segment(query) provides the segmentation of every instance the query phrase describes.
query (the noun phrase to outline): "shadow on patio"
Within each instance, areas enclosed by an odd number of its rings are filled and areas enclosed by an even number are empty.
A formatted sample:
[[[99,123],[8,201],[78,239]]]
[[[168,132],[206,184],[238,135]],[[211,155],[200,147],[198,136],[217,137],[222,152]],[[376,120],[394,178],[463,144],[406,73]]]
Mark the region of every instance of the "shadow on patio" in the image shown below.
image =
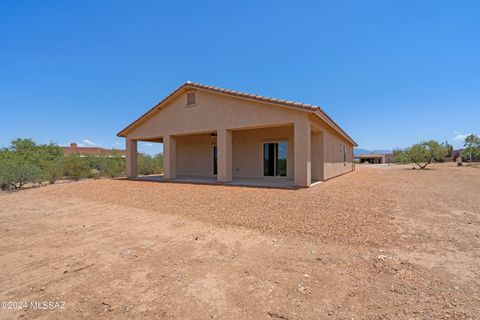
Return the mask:
[[[218,182],[216,177],[205,177],[183,176],[177,176],[177,178],[168,180],[164,180],[163,175],[151,175],[147,176],[141,176],[134,178],[124,178],[125,180],[149,182],[166,183],[185,183],[189,184],[212,185],[232,186],[251,187],[266,188],[289,189],[303,189],[295,186],[293,179],[275,178],[234,178],[232,182]],[[312,186],[318,182],[312,182]]]

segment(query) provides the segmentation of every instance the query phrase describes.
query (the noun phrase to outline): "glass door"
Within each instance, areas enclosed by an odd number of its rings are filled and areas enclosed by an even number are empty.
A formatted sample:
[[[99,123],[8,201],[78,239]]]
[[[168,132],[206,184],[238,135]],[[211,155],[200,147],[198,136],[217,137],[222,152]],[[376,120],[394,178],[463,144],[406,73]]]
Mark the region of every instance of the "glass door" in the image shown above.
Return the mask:
[[[278,176],[287,177],[287,142],[279,142],[277,143],[264,143],[263,148],[264,176]]]
[[[213,148],[213,174],[216,175],[217,175],[217,159],[218,155],[217,150],[217,145],[214,145]]]

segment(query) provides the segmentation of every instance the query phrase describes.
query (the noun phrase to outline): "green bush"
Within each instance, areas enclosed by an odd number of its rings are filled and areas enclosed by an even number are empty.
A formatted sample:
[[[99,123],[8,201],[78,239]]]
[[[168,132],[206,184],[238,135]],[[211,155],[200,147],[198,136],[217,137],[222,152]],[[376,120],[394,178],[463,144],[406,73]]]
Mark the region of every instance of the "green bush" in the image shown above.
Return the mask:
[[[28,183],[40,183],[44,180],[44,175],[41,169],[37,166],[31,163],[29,163],[20,159],[16,162],[14,158],[1,157],[0,160],[0,188],[3,190],[10,190],[19,188],[23,186]]]
[[[86,165],[85,160],[80,157],[80,156],[76,154],[71,154],[73,155],[66,156],[65,159],[65,175],[77,181],[87,176],[88,172],[88,168]]]
[[[143,175],[147,175],[163,173],[163,155],[161,154],[152,157],[152,156],[144,154],[138,154],[137,161],[137,166],[138,174]]]
[[[57,180],[61,179],[64,175],[64,162],[63,158],[59,158],[59,159],[50,160],[45,160],[41,161],[40,166],[41,169],[45,178],[50,184],[54,184]]]
[[[109,158],[108,159],[108,166],[106,171],[105,174],[107,177],[112,178],[118,177],[124,175],[125,171],[125,161],[122,157],[118,155],[115,155]]]

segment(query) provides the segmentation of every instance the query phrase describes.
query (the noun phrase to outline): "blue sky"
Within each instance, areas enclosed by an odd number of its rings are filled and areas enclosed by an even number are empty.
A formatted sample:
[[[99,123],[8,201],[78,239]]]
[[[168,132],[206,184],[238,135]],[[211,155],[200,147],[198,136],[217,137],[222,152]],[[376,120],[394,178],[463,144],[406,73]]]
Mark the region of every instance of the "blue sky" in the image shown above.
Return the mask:
[[[75,141],[86,145],[123,146],[123,139],[117,138],[116,133],[182,83],[188,80],[259,94],[321,105],[364,149],[388,149],[407,146],[422,139],[448,140],[459,147],[463,134],[480,132],[480,1],[385,1],[201,1],[30,1],[2,0],[0,6],[0,146],[17,137],[30,137],[41,143],[55,141],[62,145]],[[141,150],[152,153],[159,149],[144,144]]]

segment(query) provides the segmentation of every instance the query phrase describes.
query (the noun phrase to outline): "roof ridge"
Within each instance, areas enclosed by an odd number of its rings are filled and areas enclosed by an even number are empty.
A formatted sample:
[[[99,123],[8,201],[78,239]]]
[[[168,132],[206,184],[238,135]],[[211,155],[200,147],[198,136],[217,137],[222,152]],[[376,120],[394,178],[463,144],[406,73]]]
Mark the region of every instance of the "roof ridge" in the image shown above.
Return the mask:
[[[193,82],[189,80],[180,87],[189,86],[210,90],[213,90],[219,92],[236,95],[259,100],[275,103],[278,103],[298,107],[308,108],[314,110],[319,110],[323,112],[323,108],[317,105],[304,103],[291,100],[260,95],[241,91],[219,87],[218,86],[208,85],[197,82]]]

